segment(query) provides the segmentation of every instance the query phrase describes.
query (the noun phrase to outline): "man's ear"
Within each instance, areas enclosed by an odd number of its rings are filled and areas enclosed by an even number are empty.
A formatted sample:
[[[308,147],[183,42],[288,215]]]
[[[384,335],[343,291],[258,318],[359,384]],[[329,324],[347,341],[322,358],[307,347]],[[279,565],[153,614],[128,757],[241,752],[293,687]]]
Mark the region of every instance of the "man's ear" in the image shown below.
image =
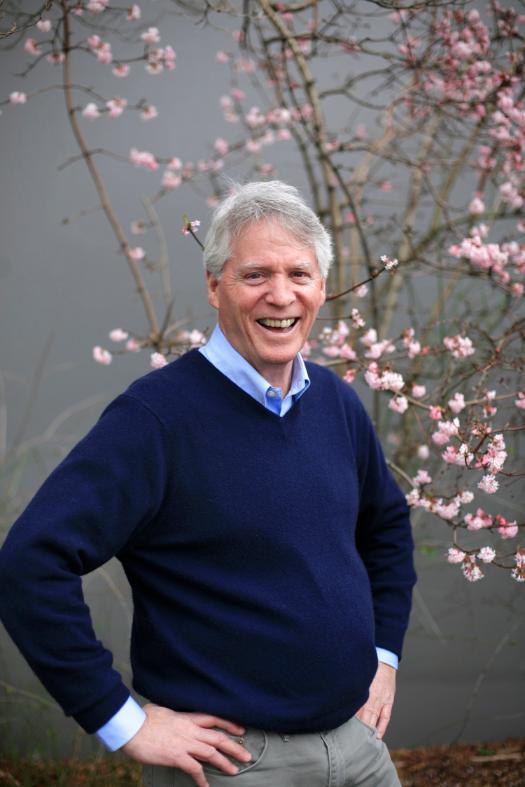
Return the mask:
[[[320,306],[324,305],[324,304],[326,300],[326,279],[322,276],[321,283],[321,288],[322,298]]]
[[[208,297],[208,303],[213,307],[217,309],[219,308],[219,299],[217,291],[219,281],[213,274],[206,270],[207,289]]]

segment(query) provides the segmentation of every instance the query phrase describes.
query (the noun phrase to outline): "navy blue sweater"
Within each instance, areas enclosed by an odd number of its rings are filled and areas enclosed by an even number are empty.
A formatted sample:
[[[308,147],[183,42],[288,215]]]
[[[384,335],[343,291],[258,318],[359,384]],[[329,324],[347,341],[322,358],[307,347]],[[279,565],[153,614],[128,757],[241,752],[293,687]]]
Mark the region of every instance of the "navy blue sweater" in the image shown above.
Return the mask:
[[[389,473],[369,418],[353,390],[325,368],[308,364],[311,387],[283,419],[268,411],[216,369],[197,350],[138,380],[108,406],[95,426],[54,471],[14,525],[0,553],[0,613],[9,632],[52,696],[89,732],[99,729],[121,706],[130,694],[112,665],[111,655],[95,637],[81,590],[80,577],[117,555],[132,587],[134,611],[131,647],[134,689],[152,701],[174,709],[208,712],[248,725],[284,732],[316,731],[340,725],[364,703],[377,665],[375,645],[401,654],[415,576],[412,561],[413,548],[406,501]]]

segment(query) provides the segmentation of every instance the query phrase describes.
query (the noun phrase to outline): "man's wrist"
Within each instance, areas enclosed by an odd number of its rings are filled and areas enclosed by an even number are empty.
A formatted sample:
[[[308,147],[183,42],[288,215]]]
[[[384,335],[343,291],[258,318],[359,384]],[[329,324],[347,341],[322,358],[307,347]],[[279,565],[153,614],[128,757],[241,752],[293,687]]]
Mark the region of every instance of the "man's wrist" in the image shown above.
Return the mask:
[[[146,715],[139,704],[130,696],[117,713],[104,725],[95,733],[97,737],[109,751],[114,751],[120,748],[130,741],[138,732],[146,719]]]

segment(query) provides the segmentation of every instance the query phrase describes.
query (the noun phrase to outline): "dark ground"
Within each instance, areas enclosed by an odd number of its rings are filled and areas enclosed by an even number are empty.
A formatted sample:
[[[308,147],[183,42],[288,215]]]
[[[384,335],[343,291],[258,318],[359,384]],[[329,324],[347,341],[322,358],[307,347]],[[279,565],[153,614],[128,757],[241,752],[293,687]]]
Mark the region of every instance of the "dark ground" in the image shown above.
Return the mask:
[[[459,744],[448,746],[421,747],[416,749],[398,749],[390,752],[397,767],[403,787],[429,787],[434,785],[448,787],[525,787],[525,738],[516,738],[496,743]],[[60,761],[28,760],[12,760],[0,757],[0,787],[138,787],[140,783],[140,767],[119,757],[106,757],[93,761],[65,760]]]

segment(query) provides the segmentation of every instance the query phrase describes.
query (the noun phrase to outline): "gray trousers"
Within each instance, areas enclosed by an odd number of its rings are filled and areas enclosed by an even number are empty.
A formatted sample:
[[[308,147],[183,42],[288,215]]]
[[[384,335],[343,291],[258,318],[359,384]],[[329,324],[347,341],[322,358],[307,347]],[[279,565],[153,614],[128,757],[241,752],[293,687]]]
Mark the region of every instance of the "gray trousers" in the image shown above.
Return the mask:
[[[353,717],[339,727],[325,732],[285,735],[248,727],[242,739],[225,732],[243,745],[252,753],[252,760],[246,764],[230,758],[240,769],[236,775],[229,775],[208,764],[202,764],[210,787],[317,787],[401,787],[396,771],[384,742],[376,738],[375,729]],[[147,765],[143,770],[143,787],[195,787],[195,781],[181,769]]]

